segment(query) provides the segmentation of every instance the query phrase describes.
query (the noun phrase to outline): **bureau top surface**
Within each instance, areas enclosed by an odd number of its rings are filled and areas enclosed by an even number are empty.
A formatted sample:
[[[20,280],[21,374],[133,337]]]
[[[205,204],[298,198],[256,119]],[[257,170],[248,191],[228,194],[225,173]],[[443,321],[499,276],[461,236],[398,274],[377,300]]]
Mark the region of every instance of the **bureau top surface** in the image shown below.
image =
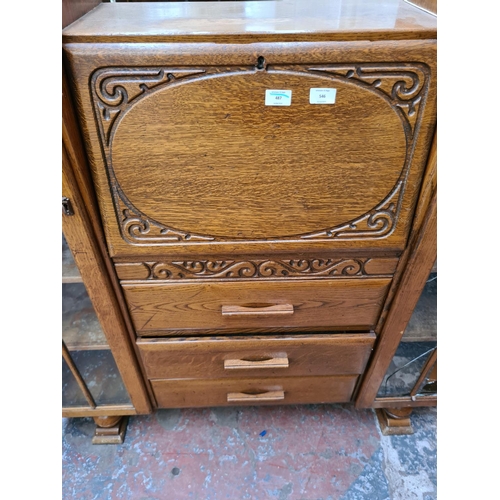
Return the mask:
[[[235,42],[239,43],[273,41],[333,41],[429,39],[436,38],[437,18],[401,0],[257,0],[255,1],[127,3],[103,3],[63,31],[63,41],[68,42],[216,42],[220,43]]]

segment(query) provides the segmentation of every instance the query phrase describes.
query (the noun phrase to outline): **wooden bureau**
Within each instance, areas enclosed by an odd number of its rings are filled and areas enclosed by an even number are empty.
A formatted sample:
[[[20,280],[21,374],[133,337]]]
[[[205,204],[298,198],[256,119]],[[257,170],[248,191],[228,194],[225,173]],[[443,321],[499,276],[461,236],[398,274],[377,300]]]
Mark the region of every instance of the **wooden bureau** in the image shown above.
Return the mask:
[[[436,18],[402,1],[350,0],[341,2],[285,0],[265,2],[146,3],[102,4],[63,31],[64,59],[88,158],[109,254],[120,288],[116,291],[126,306],[125,314],[154,406],[163,408],[252,404],[284,404],[358,401],[358,406],[371,406],[384,364],[397,344],[396,326],[386,329],[395,297],[409,275],[435,193],[435,174],[427,164],[436,126]],[[422,261],[421,275],[430,267],[434,261]],[[371,380],[365,377],[371,359]]]

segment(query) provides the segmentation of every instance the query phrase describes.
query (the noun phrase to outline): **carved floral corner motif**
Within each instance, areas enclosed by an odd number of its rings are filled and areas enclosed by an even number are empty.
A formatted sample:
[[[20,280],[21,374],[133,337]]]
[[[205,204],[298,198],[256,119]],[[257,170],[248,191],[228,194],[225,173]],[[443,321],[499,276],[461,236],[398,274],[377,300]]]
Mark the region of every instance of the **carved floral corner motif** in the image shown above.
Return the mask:
[[[412,139],[418,124],[419,111],[424,103],[428,88],[430,74],[430,70],[427,65],[420,63],[390,63],[386,64],[370,63],[352,65],[336,65],[308,66],[309,71],[334,75],[340,78],[350,81],[363,84],[375,91],[387,97],[391,105],[401,111],[405,119],[405,130]]]

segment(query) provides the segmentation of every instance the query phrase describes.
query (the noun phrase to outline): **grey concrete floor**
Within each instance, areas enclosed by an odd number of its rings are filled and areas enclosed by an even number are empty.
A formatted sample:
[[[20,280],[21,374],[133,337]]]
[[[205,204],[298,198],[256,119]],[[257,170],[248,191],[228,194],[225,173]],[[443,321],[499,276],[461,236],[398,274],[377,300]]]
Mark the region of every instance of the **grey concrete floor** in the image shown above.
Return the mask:
[[[91,445],[94,426],[92,419],[72,419],[63,421],[63,499],[212,500],[226,499],[353,500],[432,500],[437,499],[436,408],[415,408],[411,418],[415,434],[404,436],[382,436],[373,410],[355,410],[351,405],[306,405],[298,406],[162,410],[153,415],[130,417],[124,445]]]

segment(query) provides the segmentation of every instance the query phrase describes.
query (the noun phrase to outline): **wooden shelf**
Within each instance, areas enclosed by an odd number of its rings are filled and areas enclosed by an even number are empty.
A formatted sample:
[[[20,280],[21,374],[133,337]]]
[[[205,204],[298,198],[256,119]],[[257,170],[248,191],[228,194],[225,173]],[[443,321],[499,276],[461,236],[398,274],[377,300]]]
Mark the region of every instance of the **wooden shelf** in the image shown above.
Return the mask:
[[[94,350],[92,351],[79,351],[73,352],[71,356],[86,384],[97,406],[104,405],[130,405],[130,399],[122,380],[113,357],[111,351],[107,350]],[[62,374],[63,378],[62,389],[62,398],[63,408],[82,407],[88,407],[90,408],[82,392],[68,366],[63,358]]]
[[[431,273],[418,302],[403,336],[402,342],[419,342],[436,341],[437,337],[437,274]]]
[[[69,351],[88,350],[98,350],[109,349],[109,346],[96,315],[89,297],[83,284],[81,283],[72,283],[63,285],[62,310],[62,337]]]
[[[82,283],[83,281],[69,248],[63,234],[62,241],[62,283]]]

